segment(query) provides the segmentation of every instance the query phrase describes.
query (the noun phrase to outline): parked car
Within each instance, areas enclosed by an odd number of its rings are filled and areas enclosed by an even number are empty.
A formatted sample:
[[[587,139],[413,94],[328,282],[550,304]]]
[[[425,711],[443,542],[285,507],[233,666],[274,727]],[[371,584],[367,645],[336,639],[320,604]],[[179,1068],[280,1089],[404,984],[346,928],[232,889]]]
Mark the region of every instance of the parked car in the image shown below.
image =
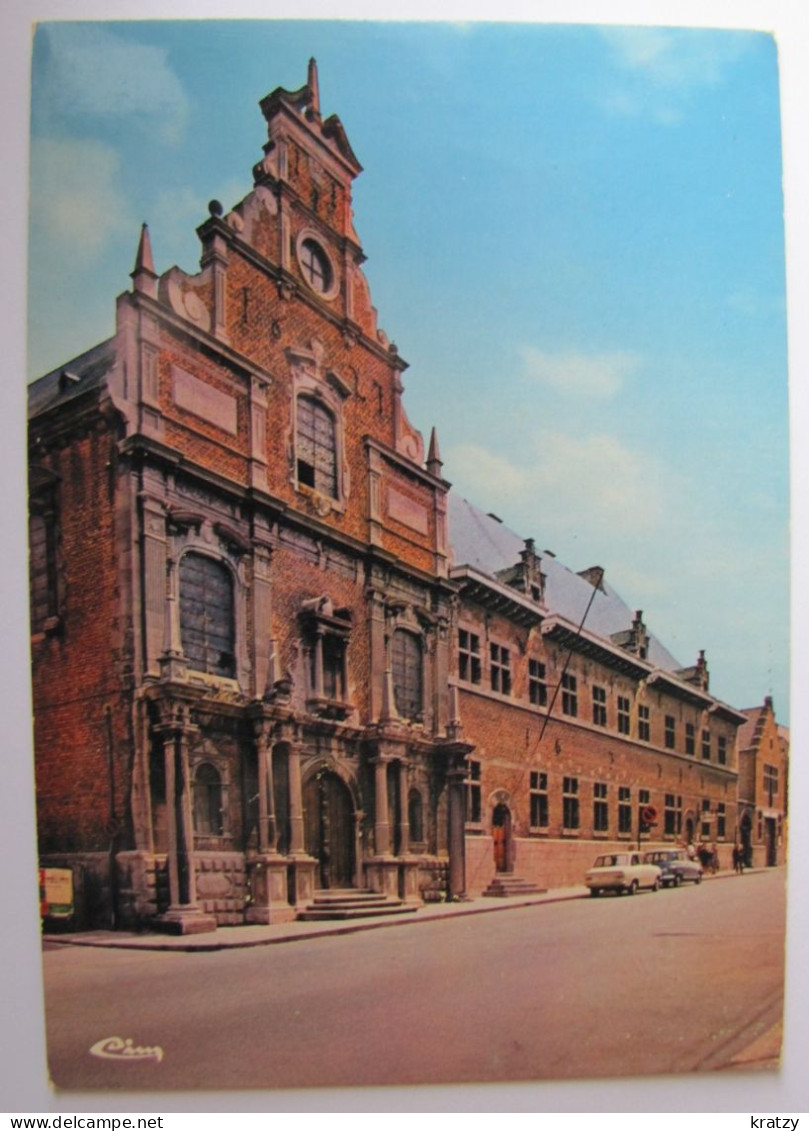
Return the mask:
[[[596,897],[603,891],[612,891],[632,895],[641,888],[646,888],[656,891],[661,885],[661,868],[654,864],[644,862],[640,853],[634,852],[621,852],[601,855],[597,857],[592,868],[586,873],[585,882],[592,896]]]
[[[685,850],[679,849],[650,850],[644,854],[644,862],[658,866],[661,870],[661,882],[664,887],[679,886],[685,881],[691,881],[697,884],[701,883],[703,875],[703,869],[698,860],[690,858]]]

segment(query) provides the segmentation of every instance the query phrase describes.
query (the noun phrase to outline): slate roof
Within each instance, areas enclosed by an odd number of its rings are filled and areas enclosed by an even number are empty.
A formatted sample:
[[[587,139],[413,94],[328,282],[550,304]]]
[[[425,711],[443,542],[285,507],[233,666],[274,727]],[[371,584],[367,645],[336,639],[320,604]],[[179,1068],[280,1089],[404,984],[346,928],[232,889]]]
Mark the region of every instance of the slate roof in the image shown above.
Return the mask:
[[[453,566],[469,566],[493,578],[497,572],[514,565],[525,546],[524,540],[498,520],[483,512],[455,493],[450,492],[448,509],[449,533]],[[546,575],[545,604],[550,614],[558,614],[578,627],[593,593],[593,585],[555,558],[539,550],[542,572]],[[597,590],[585,622],[585,631],[610,641],[613,634],[630,631],[635,613],[605,579],[604,592]],[[650,664],[674,674],[683,667],[668,651],[659,640],[649,633],[648,660]]]
[[[65,404],[93,389],[100,387],[113,365],[115,357],[115,338],[110,338],[40,378],[29,386],[28,395],[29,419],[59,404]]]

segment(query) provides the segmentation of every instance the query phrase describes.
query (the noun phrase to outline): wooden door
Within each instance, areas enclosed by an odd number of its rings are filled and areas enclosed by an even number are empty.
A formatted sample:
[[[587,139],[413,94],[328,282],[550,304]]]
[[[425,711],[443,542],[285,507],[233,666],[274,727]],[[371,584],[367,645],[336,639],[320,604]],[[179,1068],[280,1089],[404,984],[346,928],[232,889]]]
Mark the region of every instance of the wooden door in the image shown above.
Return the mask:
[[[305,843],[307,852],[318,860],[319,865],[316,875],[317,886],[321,888],[340,888],[354,886],[354,831],[353,808],[349,791],[337,775],[325,769],[313,776],[306,785],[304,793],[305,825]]]
[[[497,873],[504,873],[510,871],[510,864],[509,859],[511,816],[507,806],[501,804],[494,809],[492,820],[492,832],[495,868]]]

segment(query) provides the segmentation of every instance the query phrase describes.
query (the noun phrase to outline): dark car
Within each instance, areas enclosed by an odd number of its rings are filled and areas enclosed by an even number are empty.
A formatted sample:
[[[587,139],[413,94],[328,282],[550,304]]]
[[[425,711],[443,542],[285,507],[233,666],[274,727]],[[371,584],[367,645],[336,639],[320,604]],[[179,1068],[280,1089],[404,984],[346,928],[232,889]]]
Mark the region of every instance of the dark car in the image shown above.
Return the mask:
[[[695,859],[691,859],[685,850],[679,849],[662,849],[649,851],[644,854],[644,862],[657,865],[661,870],[661,884],[665,887],[676,887],[687,881],[691,881],[698,885],[702,881],[703,871],[701,864]]]

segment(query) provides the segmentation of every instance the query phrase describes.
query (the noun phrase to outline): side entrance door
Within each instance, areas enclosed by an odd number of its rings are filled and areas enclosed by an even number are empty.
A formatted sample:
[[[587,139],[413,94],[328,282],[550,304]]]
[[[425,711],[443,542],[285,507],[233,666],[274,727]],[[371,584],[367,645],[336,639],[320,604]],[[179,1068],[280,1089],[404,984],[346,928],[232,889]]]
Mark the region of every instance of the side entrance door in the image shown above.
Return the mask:
[[[499,804],[494,809],[492,819],[492,832],[495,868],[497,873],[504,873],[510,871],[510,847],[511,815],[507,805]]]

